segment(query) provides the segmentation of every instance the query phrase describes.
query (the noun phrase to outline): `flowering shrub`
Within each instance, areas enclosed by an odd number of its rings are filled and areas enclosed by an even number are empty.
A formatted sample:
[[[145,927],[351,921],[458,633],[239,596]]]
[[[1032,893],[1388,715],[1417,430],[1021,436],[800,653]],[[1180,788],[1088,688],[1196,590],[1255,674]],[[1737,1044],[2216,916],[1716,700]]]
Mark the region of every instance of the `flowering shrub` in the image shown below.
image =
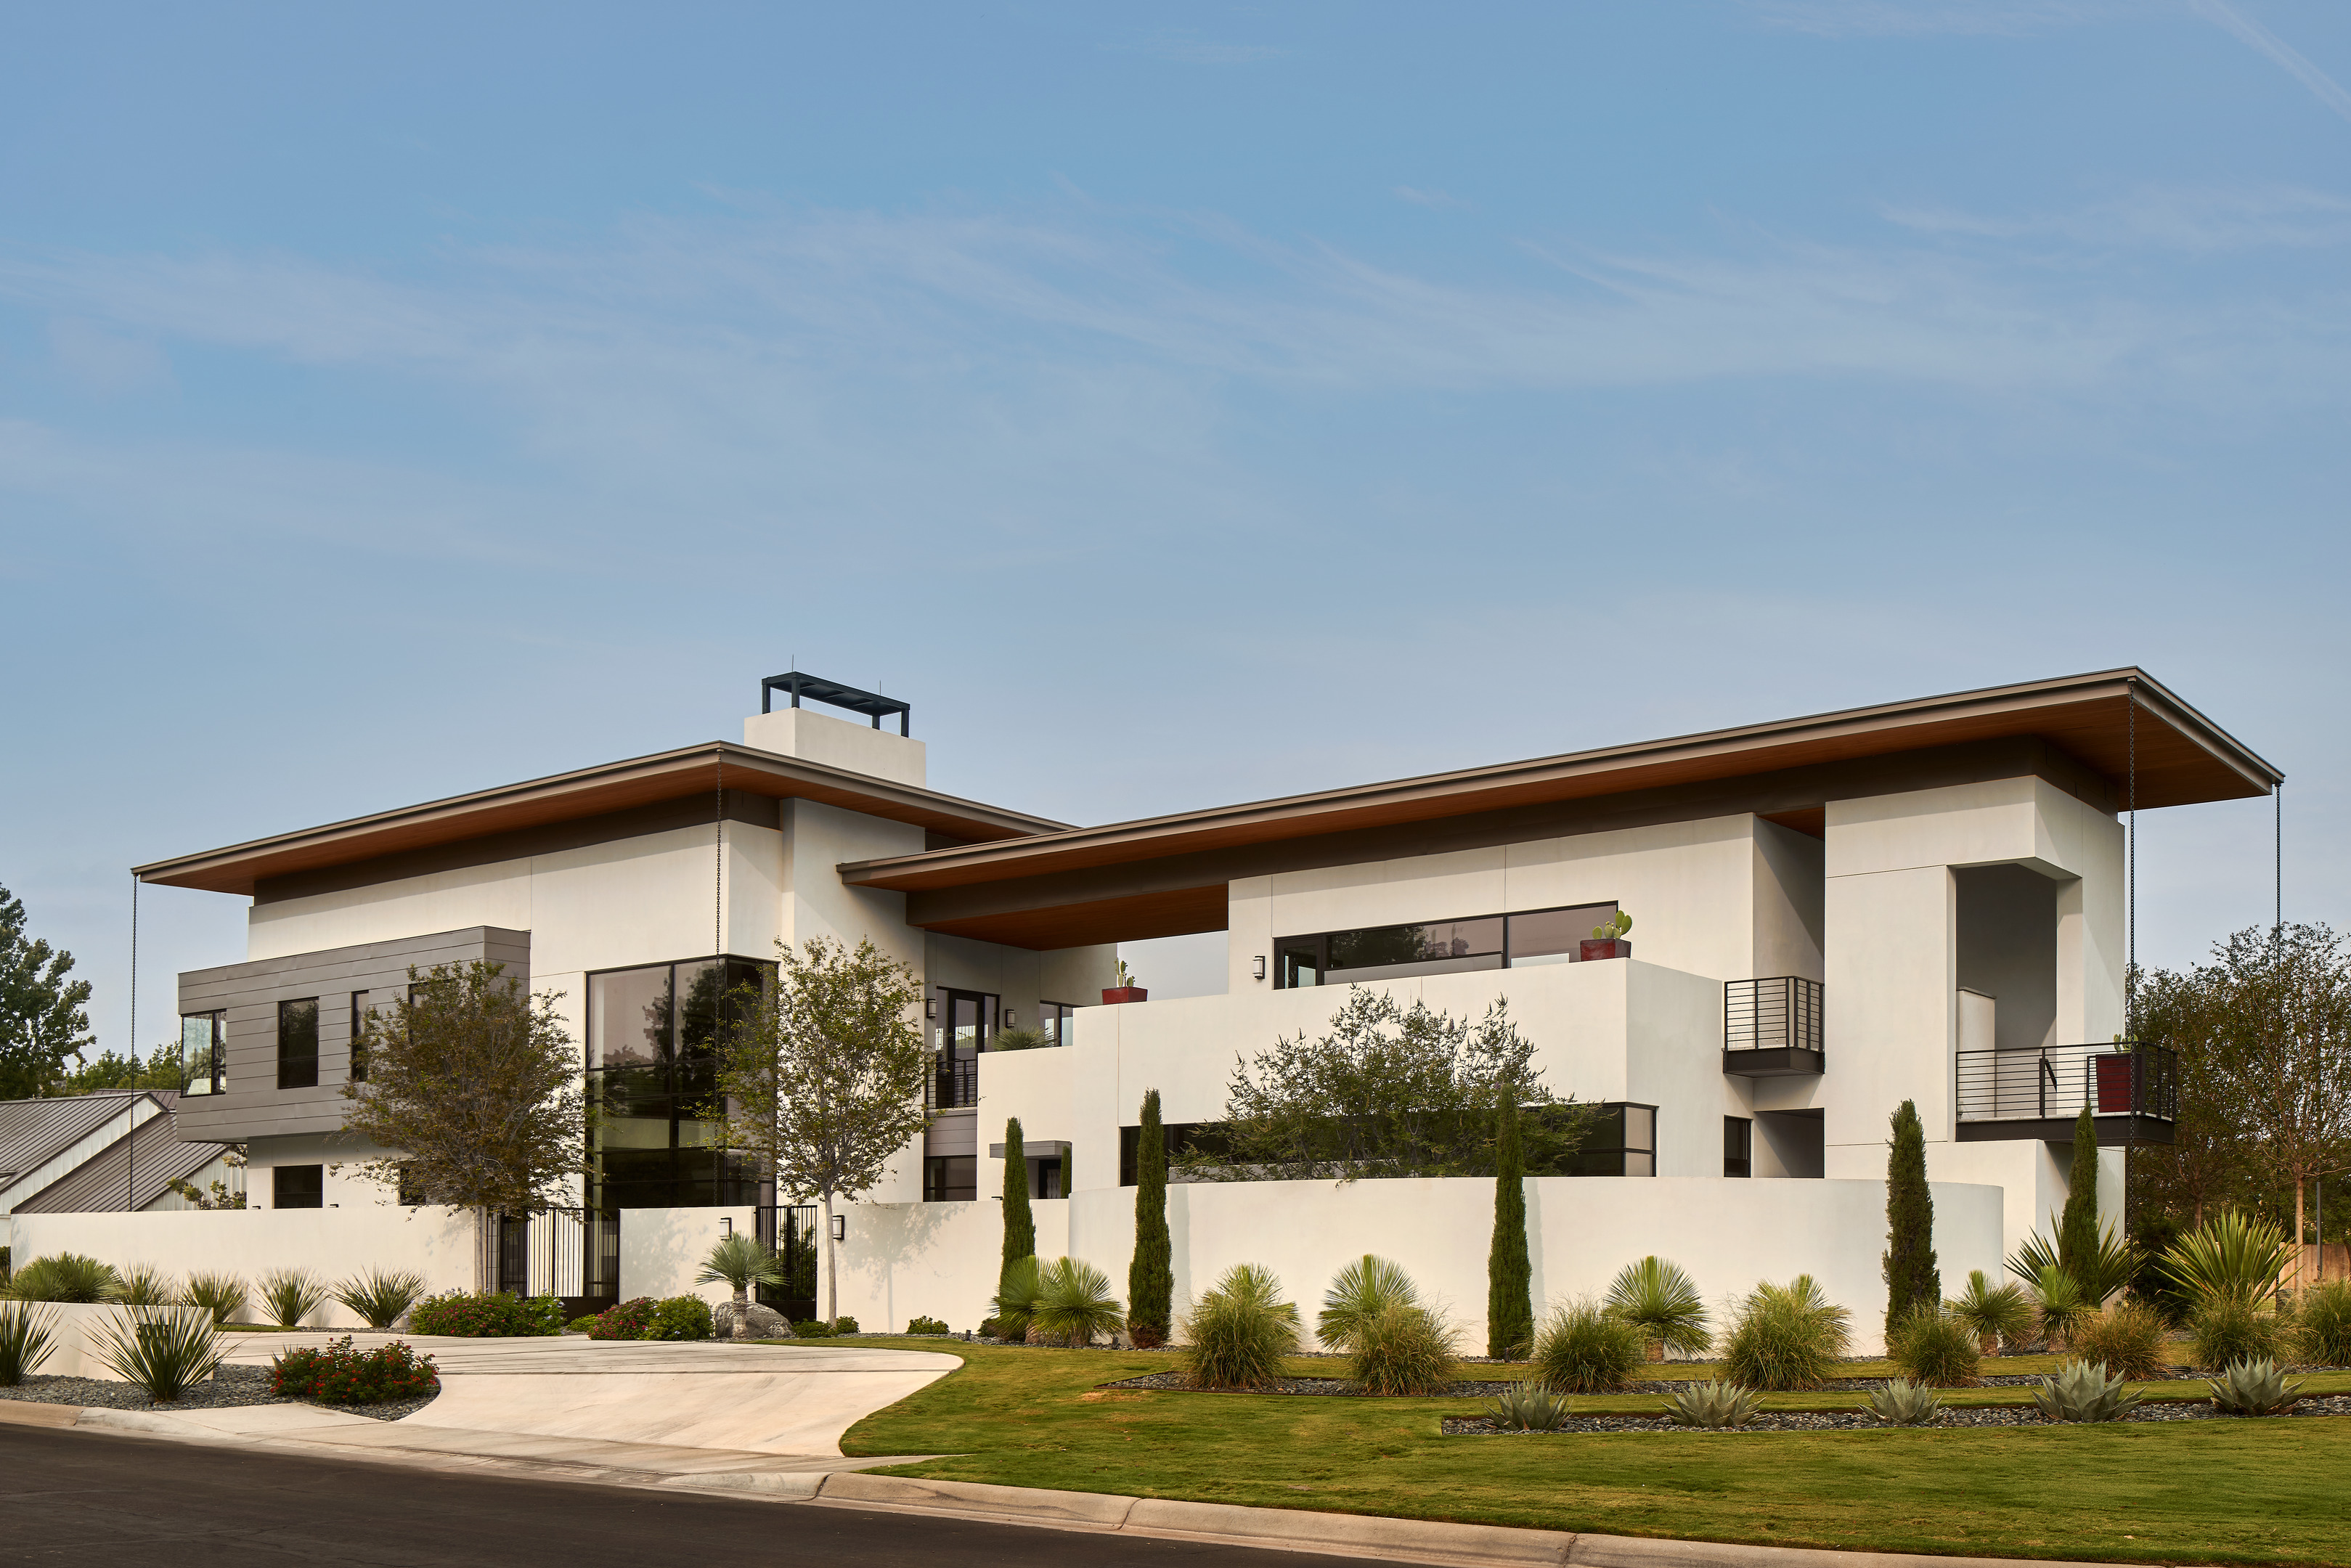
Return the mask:
[[[707,1340],[713,1335],[713,1319],[708,1304],[696,1296],[682,1295],[663,1300],[655,1305],[641,1337],[658,1340]]]
[[[504,1292],[473,1292],[455,1291],[427,1298],[414,1306],[410,1316],[411,1333],[465,1337],[504,1337],[559,1334],[563,1331],[560,1300],[546,1295],[526,1299]]]
[[[395,1341],[361,1350],[355,1349],[351,1336],[346,1335],[318,1348],[294,1348],[276,1356],[271,1367],[272,1391],[278,1396],[309,1399],[327,1404],[357,1405],[387,1403],[434,1393],[440,1385],[432,1356],[419,1357],[405,1342]]]
[[[652,1320],[656,1302],[650,1297],[640,1297],[615,1305],[598,1315],[587,1333],[592,1340],[632,1340],[645,1337],[645,1331]]]

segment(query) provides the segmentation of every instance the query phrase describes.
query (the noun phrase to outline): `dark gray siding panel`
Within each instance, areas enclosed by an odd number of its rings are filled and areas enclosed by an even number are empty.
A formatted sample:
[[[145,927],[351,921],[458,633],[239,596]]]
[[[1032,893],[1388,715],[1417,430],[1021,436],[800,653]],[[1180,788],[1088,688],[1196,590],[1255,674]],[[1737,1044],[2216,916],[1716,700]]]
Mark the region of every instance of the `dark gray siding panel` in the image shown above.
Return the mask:
[[[508,976],[528,986],[529,933],[492,927],[475,927],[187,972],[179,977],[180,1012],[225,1010],[225,1092],[181,1100],[178,1118],[183,1137],[213,1142],[241,1142],[254,1137],[333,1132],[341,1126],[350,1060],[350,996],[354,991],[400,992],[408,983],[408,969],[482,960],[504,963]],[[312,996],[320,1000],[319,1083],[311,1088],[280,1090],[277,1086],[277,1004]]]

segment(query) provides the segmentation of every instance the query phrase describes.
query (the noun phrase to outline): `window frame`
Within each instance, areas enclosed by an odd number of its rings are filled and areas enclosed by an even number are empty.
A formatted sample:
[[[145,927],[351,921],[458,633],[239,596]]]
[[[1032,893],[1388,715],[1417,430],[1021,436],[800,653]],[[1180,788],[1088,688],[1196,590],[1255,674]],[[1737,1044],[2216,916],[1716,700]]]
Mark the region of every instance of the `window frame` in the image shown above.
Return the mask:
[[[225,1082],[225,1009],[207,1009],[181,1015],[183,1029],[181,1069],[183,1087],[181,1092],[184,1097],[196,1097],[224,1092]],[[197,1077],[189,1071],[187,1030],[188,1022],[199,1019],[207,1020],[209,1031],[207,1057],[208,1069],[199,1088]]]
[[[321,1024],[320,997],[279,999],[277,1004],[277,1088],[281,1091],[316,1088],[319,1084],[319,1036]],[[309,1009],[308,1036],[309,1050],[307,1056],[288,1055],[288,1009],[306,1008]]]
[[[1519,953],[1512,926],[1518,921],[1579,911],[1621,911],[1622,900],[1597,900],[1571,904],[1299,934],[1273,938],[1272,983],[1275,989],[1310,988],[1325,985],[1364,983],[1435,973],[1489,972],[1489,966],[1461,962],[1489,956],[1483,952],[1465,954],[1454,958],[1426,958],[1345,970],[1346,979],[1333,981],[1332,956],[1333,939],[1440,926],[1473,925],[1498,920],[1503,929],[1494,970],[1582,960],[1577,952]],[[1299,977],[1310,960],[1315,977],[1301,986]]]
[[[732,952],[610,967],[583,973],[583,1027],[580,1044],[583,1087],[592,1105],[600,1107],[613,1073],[651,1074],[652,1092],[646,1097],[665,1106],[664,1114],[611,1119],[666,1124],[668,1142],[660,1150],[604,1142],[605,1118],[599,1117],[590,1145],[589,1182],[591,1206],[602,1209],[653,1207],[737,1207],[763,1201],[762,1179],[747,1155],[711,1144],[683,1141],[684,1130],[703,1119],[686,1113],[685,1103],[699,1092],[688,1081],[696,1069],[715,1061],[715,1049],[682,1049],[684,1020],[678,995],[681,972],[716,964],[726,974],[738,965],[751,970],[764,987],[775,984],[778,963]],[[664,1040],[655,1047],[653,1061],[612,1064],[597,1061],[599,979],[652,970],[666,970]],[[609,1176],[606,1156],[613,1154],[666,1153],[663,1175]],[[725,1006],[738,981],[722,982],[715,1030],[723,1027]],[[624,1189],[626,1203],[611,1194],[615,1184]],[[706,1170],[691,1168],[707,1154]]]
[[[280,1165],[272,1167],[271,1208],[277,1209],[322,1208],[326,1207],[323,1193],[324,1164]],[[287,1191],[287,1175],[291,1172],[308,1173],[304,1183],[316,1182],[317,1202],[283,1202]]]
[[[1727,1178],[1751,1178],[1753,1172],[1753,1119],[1725,1114],[1724,1119],[1724,1162],[1723,1176]]]
[[[1658,1173],[1656,1156],[1658,1105],[1628,1101],[1597,1103],[1604,1114],[1600,1127],[1605,1132],[1611,1113],[1620,1138],[1615,1143],[1583,1145],[1573,1155],[1573,1176],[1652,1178]],[[1631,1141],[1631,1112],[1646,1112],[1648,1141],[1646,1147]],[[1646,1162],[1646,1170],[1628,1169],[1637,1157]]]

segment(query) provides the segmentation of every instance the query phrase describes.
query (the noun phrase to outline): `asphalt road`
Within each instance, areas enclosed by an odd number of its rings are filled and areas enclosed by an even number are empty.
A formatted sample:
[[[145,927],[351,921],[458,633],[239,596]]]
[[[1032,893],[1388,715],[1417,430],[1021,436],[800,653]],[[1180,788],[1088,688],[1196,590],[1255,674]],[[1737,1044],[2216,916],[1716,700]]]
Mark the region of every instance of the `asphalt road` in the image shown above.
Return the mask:
[[[665,1564],[856,1565],[985,1568],[1340,1568],[1345,1559],[789,1504],[500,1477],[458,1475],[235,1448],[214,1448],[92,1432],[0,1427],[0,1563],[117,1564],[123,1568],[314,1565],[513,1564],[522,1568],[660,1568]]]

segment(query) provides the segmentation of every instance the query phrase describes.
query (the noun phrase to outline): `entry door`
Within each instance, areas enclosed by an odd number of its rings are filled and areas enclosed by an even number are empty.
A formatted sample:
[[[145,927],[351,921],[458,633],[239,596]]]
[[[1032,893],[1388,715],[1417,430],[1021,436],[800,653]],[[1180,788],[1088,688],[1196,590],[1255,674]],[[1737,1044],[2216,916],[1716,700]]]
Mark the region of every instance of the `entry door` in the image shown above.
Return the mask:
[[[986,1050],[995,1032],[998,998],[991,995],[952,990],[947,992],[946,1020],[942,1042],[946,1053],[957,1057],[971,1057]]]

